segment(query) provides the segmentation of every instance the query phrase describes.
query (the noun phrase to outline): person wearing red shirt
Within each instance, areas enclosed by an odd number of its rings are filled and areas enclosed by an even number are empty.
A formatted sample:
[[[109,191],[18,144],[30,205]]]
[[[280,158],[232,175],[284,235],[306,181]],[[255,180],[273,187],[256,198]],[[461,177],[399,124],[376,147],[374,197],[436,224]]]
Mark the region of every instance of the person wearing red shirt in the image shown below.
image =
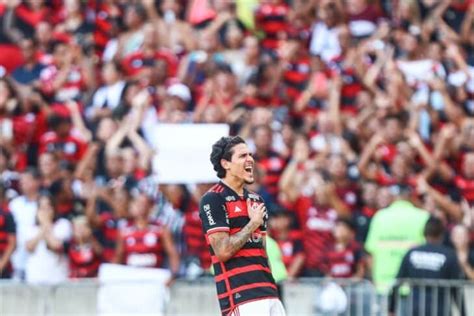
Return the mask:
[[[264,1],[257,9],[255,12],[255,17],[257,29],[264,32],[265,36],[262,41],[263,48],[270,51],[278,49],[279,44],[279,40],[285,36],[289,27],[288,14],[289,16],[290,9],[287,4],[280,0]]]
[[[83,156],[87,147],[85,142],[81,139],[73,135],[71,118],[66,116],[54,115],[49,120],[52,130],[42,135],[39,141],[39,153],[41,154],[45,152],[56,152],[61,160],[66,160],[73,163],[77,163]]]
[[[270,127],[265,125],[260,125],[255,128],[253,135],[256,149],[254,157],[258,167],[264,170],[264,176],[262,180],[263,185],[274,198],[276,198],[278,191],[278,185],[281,174],[285,168],[287,162],[281,156],[272,149],[273,132]]]
[[[4,210],[3,205],[5,190],[4,185],[0,185],[0,279],[9,278],[12,276],[13,269],[10,261],[14,250],[16,246],[16,224],[14,219],[11,213]]]
[[[326,266],[326,274],[331,277],[338,278],[351,278],[355,277],[360,279],[363,278],[365,272],[364,269],[363,256],[361,247],[355,240],[355,225],[350,220],[338,219],[334,228],[333,233],[335,244],[328,248],[325,254]]]
[[[163,225],[155,223],[149,219],[150,212],[152,208],[152,199],[143,193],[139,193],[133,200],[130,207],[130,214],[134,220],[131,225],[124,228],[119,232],[115,257],[114,262],[136,267],[159,268],[165,268],[165,256],[168,260],[169,268],[174,278],[178,274],[180,265],[180,259],[170,231]]]
[[[126,75],[131,78],[140,79],[141,73],[145,66],[153,65],[159,61],[163,61],[166,65],[166,72],[169,78],[176,76],[178,68],[178,57],[170,50],[158,47],[157,32],[155,28],[152,24],[148,24],[143,27],[144,40],[139,49],[124,56],[122,63]]]
[[[119,187],[112,188],[112,192],[107,188],[92,187],[90,190],[91,193],[88,197],[86,203],[85,214],[92,228],[97,231],[100,244],[103,248],[102,259],[105,262],[113,262],[116,248],[119,231],[126,227],[131,225],[131,221],[128,214],[129,198],[129,192]]]
[[[322,277],[325,272],[325,263],[324,254],[327,248],[334,244],[334,237],[332,232],[335,227],[338,217],[346,213],[341,213],[341,202],[336,193],[332,184],[322,184],[315,186],[315,191],[313,197],[300,196],[296,202],[295,206],[303,236],[303,246],[306,259],[305,262],[304,275],[310,277]]]
[[[97,277],[101,257],[103,249],[92,234],[92,230],[85,216],[78,216],[73,221],[73,239],[65,244],[65,249],[69,258],[70,278],[88,278]]]

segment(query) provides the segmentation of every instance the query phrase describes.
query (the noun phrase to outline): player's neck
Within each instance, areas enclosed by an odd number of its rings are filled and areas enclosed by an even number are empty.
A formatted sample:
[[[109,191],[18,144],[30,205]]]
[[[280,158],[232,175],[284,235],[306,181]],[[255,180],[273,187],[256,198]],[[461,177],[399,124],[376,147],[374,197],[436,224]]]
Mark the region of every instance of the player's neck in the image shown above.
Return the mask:
[[[234,191],[240,196],[243,196],[244,194],[244,183],[242,180],[238,180],[230,178],[225,178],[221,180],[222,182]]]

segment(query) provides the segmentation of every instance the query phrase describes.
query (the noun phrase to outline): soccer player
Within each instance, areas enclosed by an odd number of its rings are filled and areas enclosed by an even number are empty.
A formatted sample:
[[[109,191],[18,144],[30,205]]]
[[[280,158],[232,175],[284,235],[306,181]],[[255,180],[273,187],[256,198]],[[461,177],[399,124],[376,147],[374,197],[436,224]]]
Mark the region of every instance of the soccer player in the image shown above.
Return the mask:
[[[271,273],[265,249],[265,239],[267,220],[267,214],[263,199],[258,195],[245,189],[245,185],[253,183],[254,160],[244,140],[238,136],[233,137],[223,137],[213,145],[210,160],[221,181],[209,190],[202,198],[200,204],[200,217],[203,223],[203,228],[210,247],[220,308],[223,316],[245,316],[249,315],[270,316],[284,316],[285,312],[282,304],[278,298],[277,288]]]

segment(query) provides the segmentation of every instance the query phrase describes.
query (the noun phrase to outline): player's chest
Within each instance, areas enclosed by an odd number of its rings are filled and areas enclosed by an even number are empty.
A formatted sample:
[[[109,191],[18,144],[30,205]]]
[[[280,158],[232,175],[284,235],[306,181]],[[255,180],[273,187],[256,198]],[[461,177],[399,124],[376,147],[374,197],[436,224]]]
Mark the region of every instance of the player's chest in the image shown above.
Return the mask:
[[[226,201],[225,206],[226,214],[229,219],[233,219],[239,217],[248,217],[248,213],[247,204],[245,200],[235,198],[233,196],[229,198],[229,201]]]

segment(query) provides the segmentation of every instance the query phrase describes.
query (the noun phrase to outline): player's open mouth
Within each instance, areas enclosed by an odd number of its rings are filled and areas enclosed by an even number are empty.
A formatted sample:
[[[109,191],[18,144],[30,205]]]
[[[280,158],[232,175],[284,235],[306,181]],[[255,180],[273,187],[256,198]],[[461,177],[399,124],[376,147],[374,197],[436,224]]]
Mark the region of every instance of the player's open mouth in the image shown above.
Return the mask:
[[[248,166],[244,168],[245,171],[250,174],[253,174],[253,167],[252,166]]]

